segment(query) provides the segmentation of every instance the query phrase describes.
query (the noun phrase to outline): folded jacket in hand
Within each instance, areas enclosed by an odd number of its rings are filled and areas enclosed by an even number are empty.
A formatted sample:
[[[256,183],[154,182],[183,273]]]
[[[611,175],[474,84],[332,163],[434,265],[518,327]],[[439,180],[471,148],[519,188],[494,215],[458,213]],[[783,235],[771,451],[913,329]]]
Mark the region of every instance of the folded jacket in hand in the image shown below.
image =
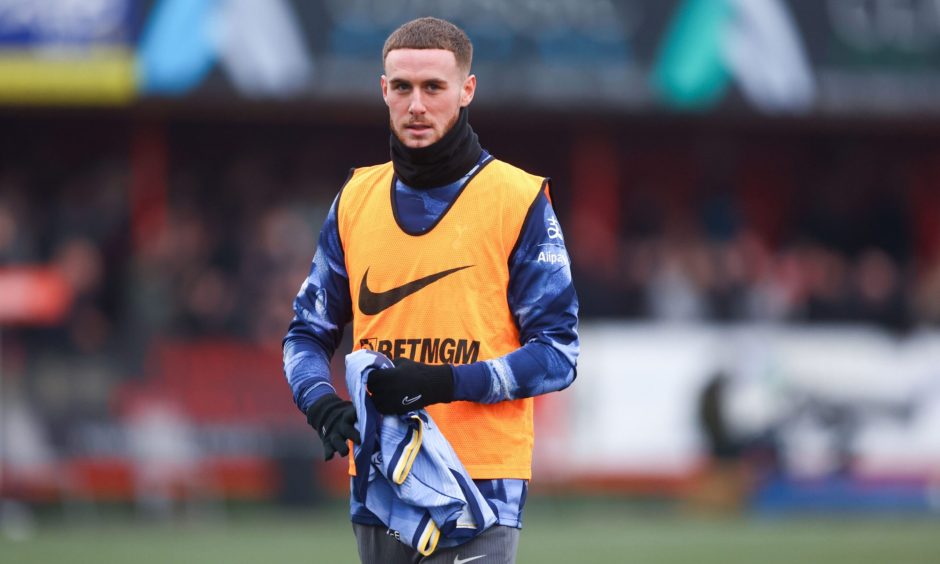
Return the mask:
[[[398,538],[424,555],[431,555],[437,546],[450,547],[465,543],[496,523],[496,516],[471,479],[450,445],[424,409],[400,415],[381,415],[374,407],[366,389],[369,374],[373,369],[392,367],[391,361],[382,354],[367,350],[360,350],[346,356],[346,384],[358,416],[357,426],[363,442],[354,448],[356,475],[352,480],[356,497],[390,529],[399,533]]]

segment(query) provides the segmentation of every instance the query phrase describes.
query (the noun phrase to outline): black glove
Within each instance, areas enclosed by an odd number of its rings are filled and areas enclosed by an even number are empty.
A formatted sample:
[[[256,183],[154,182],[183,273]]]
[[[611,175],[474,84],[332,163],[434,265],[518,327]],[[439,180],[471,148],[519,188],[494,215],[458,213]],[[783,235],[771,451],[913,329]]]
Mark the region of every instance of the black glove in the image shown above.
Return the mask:
[[[429,365],[415,362],[406,358],[395,360],[395,368],[376,369],[369,377],[367,387],[377,410],[384,414],[401,414],[420,409],[431,404],[452,402],[454,398],[454,390],[453,371],[450,365]]]
[[[331,393],[315,401],[308,409],[306,413],[308,422],[318,433],[323,443],[324,449],[324,460],[330,460],[337,451],[342,456],[348,456],[349,450],[346,440],[351,440],[358,445],[361,441],[359,433],[354,426],[357,420],[355,408],[350,401],[345,401],[335,394]]]

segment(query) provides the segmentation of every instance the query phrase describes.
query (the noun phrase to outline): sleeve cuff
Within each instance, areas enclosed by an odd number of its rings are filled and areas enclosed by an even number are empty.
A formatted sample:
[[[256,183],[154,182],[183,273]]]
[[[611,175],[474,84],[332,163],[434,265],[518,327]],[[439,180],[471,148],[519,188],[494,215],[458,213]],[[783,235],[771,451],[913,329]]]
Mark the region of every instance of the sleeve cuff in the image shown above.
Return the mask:
[[[454,400],[481,402],[490,393],[490,372],[485,361],[481,361],[470,364],[453,366],[454,378]]]
[[[300,410],[306,414],[307,410],[318,400],[327,395],[335,394],[336,392],[332,385],[321,382],[316,384],[308,390],[302,398],[299,406]]]

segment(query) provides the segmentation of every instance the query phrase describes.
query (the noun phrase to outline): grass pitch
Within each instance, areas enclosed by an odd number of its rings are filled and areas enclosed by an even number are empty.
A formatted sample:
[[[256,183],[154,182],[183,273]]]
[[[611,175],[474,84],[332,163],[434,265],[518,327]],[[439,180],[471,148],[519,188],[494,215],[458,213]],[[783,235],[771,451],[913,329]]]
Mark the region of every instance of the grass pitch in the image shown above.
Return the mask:
[[[755,517],[691,518],[669,509],[643,507],[615,500],[566,500],[530,499],[518,557],[520,564],[587,563],[700,564],[716,563],[809,564],[935,564],[940,561],[940,519],[933,517],[868,517],[852,516],[759,518]],[[132,516],[95,513],[79,519],[45,515],[34,527],[0,537],[0,563],[192,564],[219,564],[295,562],[332,563],[357,563],[353,536],[342,503],[310,511],[289,512],[257,508],[227,512],[224,517],[194,520],[184,518],[170,522],[149,522]]]

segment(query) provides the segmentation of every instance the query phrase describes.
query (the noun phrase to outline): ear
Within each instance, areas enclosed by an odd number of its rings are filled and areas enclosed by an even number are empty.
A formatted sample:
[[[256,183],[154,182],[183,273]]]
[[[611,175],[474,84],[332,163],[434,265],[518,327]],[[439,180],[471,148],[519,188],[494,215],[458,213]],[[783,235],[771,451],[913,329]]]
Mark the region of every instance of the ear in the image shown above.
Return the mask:
[[[380,79],[383,100],[385,101],[386,105],[388,105],[388,82],[387,77],[383,74]]]
[[[470,104],[474,96],[476,85],[476,75],[470,74],[463,83],[460,100],[460,106],[465,107]]]

